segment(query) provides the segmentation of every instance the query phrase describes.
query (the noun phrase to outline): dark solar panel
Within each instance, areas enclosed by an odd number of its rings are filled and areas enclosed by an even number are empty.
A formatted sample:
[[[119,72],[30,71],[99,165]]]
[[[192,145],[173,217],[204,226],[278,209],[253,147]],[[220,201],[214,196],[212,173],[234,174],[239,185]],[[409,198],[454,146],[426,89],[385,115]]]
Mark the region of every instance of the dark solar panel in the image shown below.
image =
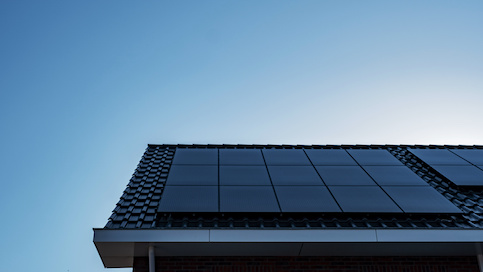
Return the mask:
[[[272,186],[220,186],[220,212],[280,212],[280,210]]]
[[[367,174],[361,167],[357,166],[316,166],[316,168],[326,185],[377,185]]]
[[[315,150],[307,149],[305,151],[313,164],[314,165],[357,165],[353,158],[344,150],[340,149],[330,150]]]
[[[258,149],[220,149],[219,153],[220,159],[220,165],[265,165],[262,155],[261,151]]]
[[[275,186],[276,193],[281,207],[282,212],[341,212],[341,211],[337,204],[325,186]]]
[[[173,160],[173,164],[193,164],[218,165],[218,149],[185,149],[177,148]]]
[[[376,150],[355,149],[346,151],[361,165],[402,165],[402,163],[389,152],[386,150]]]
[[[455,184],[459,186],[483,186],[483,170],[471,165],[467,166],[442,165],[433,165],[432,167],[441,174]]]
[[[271,185],[267,170],[265,166],[220,166],[220,185],[264,185],[268,186]]]
[[[322,181],[313,167],[314,166],[268,166],[268,168],[273,185],[324,185]]]
[[[267,165],[312,165],[308,159],[303,150],[299,149],[264,149],[262,151]]]
[[[398,185],[425,186],[429,185],[416,174],[408,168],[404,166],[362,166],[372,178],[380,185]]]
[[[218,212],[218,186],[166,186],[163,193],[158,209],[159,212]]]
[[[383,188],[400,207],[407,213],[462,213],[459,209],[443,196],[430,186],[385,186]]]
[[[170,170],[168,176],[166,184],[169,185],[218,185],[218,166],[206,165],[172,165]]]
[[[450,149],[451,151],[464,159],[475,165],[482,166],[483,166],[483,150],[479,149],[480,150],[473,150],[455,149]]]
[[[426,163],[430,165],[470,165],[469,163],[456,155],[445,149],[410,149],[408,150]]]
[[[363,212],[386,213],[386,212],[393,213],[398,213],[402,212],[383,190],[378,186],[329,186],[330,190],[344,212]]]
[[[342,212],[363,212],[367,213],[402,212],[395,202],[407,213],[455,213],[457,208],[386,150],[344,150],[286,149],[188,149],[178,148],[176,152],[167,178],[166,185],[159,207],[161,212],[218,212],[218,204],[222,212]],[[468,186],[483,186],[483,171],[470,164],[458,165],[464,160],[447,150],[420,150],[412,151],[433,162],[443,162],[445,165],[429,164],[435,169],[457,185]],[[481,150],[452,150],[472,162],[478,162],[481,152],[469,152]],[[384,187],[391,196],[390,198],[379,185]],[[452,162],[457,165],[446,165]]]

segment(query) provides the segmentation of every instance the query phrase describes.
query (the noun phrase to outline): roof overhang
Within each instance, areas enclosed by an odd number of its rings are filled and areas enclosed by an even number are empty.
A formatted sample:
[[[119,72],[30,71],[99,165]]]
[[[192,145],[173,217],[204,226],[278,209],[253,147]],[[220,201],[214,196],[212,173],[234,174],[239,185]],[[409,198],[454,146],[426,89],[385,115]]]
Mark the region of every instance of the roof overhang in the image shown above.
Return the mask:
[[[483,230],[455,229],[322,229],[313,230],[263,229],[234,230],[230,229],[188,229],[184,230],[172,229],[94,229],[94,242],[103,262],[105,267],[111,268],[118,267],[132,267],[134,257],[147,257],[149,246],[155,246],[155,256],[464,256],[477,255],[478,249],[483,241]]]

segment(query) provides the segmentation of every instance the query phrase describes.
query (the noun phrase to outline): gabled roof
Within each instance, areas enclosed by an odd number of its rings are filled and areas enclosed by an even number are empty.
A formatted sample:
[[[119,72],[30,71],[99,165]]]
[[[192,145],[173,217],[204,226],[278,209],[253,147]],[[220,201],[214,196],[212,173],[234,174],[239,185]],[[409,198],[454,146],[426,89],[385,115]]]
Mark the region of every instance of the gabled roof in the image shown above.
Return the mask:
[[[483,146],[452,146],[392,145],[298,145],[294,146],[290,145],[149,145],[144,154],[134,174],[105,227],[109,229],[186,228],[307,228],[483,228],[483,187],[466,187],[456,186],[449,180],[412,153],[411,149],[433,149],[483,150]],[[353,214],[337,213],[314,214],[308,213],[264,214],[233,214],[229,215],[198,213],[193,214],[185,213],[178,215],[171,213],[157,213],[159,205],[176,149],[186,148],[231,149],[339,149],[354,150],[375,149],[386,150],[440,193],[462,211],[462,215],[448,214],[385,214],[357,213]]]
[[[482,146],[389,145],[149,145],[104,229],[95,229],[94,241],[106,267],[130,267],[135,256],[146,256],[148,246],[155,246],[156,256],[291,256],[338,255],[355,256],[396,255],[471,255],[481,249],[479,245],[483,240],[483,179],[479,185],[479,171],[483,172],[483,165],[479,165],[479,156]],[[220,199],[222,193],[214,194],[218,198],[218,205],[201,212],[179,209],[166,205],[176,201],[176,197],[169,196],[169,188],[173,189],[175,180],[169,171],[185,163],[175,159],[178,150],[204,150],[217,150],[217,154],[226,153],[225,150],[260,150],[264,155],[264,164],[270,174],[273,168],[267,160],[267,155],[273,150],[282,150],[285,155],[291,150],[301,150],[309,157],[311,166],[316,169],[324,183],[319,187],[327,187],[339,207],[325,212],[300,212],[287,211],[280,203],[279,192],[270,177],[278,203],[270,212],[228,212]],[[398,208],[385,212],[348,209],[339,203],[343,200],[332,192],[338,190],[323,175],[324,167],[316,164],[310,154],[318,150],[341,150],[351,155],[361,169],[369,174],[373,166],[364,164],[357,154],[361,151],[380,150],[393,163],[397,164],[396,168],[411,172],[424,186],[424,192],[435,194],[447,204],[444,210],[420,210],[403,206],[410,198],[406,192],[406,199],[401,203],[389,190],[403,191],[412,186],[401,186],[383,187],[374,173],[370,173],[374,188],[381,187],[396,204]],[[436,160],[432,160],[433,152],[417,152],[423,150],[447,151],[446,156],[457,156],[466,162],[453,158],[457,163]],[[219,160],[211,162],[210,168],[222,168]],[[214,186],[220,192],[224,189],[218,180]],[[455,177],[455,166],[464,167],[457,171]],[[471,176],[463,169],[470,169]]]

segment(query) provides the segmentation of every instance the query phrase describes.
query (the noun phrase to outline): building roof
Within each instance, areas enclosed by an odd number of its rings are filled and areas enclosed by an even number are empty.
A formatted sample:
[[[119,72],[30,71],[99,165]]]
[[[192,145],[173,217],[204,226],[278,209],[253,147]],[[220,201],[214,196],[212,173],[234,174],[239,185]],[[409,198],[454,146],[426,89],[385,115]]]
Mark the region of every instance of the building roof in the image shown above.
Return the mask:
[[[429,254],[471,254],[475,248],[473,244],[483,242],[483,181],[478,174],[483,173],[482,146],[395,145],[173,145],[149,145],[104,229],[95,229],[95,243],[106,267],[120,267],[131,266],[133,256],[145,254],[147,245],[154,243],[159,245],[159,255],[303,255],[325,254],[380,255]],[[187,208],[173,191],[181,191],[181,196],[187,189],[204,187],[184,183],[176,184],[176,171],[184,171],[186,165],[196,164],[196,154],[188,152],[193,150],[216,151],[216,154],[228,154],[227,150],[260,150],[263,155],[263,162],[251,157],[251,163],[268,169],[271,185],[264,187],[274,189],[277,205],[268,210],[257,211],[257,207],[237,210],[238,205],[226,204],[223,198],[224,191],[243,187],[220,185],[223,181],[218,170],[215,184],[208,183],[214,191],[215,203],[204,210],[192,205]],[[317,189],[324,187],[330,192],[336,203],[332,208],[322,207],[312,210],[292,204],[288,208],[282,203],[288,192],[302,188],[294,186],[286,186],[283,192],[277,187],[275,173],[280,164],[284,164],[282,157],[288,157],[291,166],[298,164],[298,160],[292,160],[301,150],[309,158],[311,166],[317,170],[323,182]],[[316,157],[312,154],[326,154],[328,150],[338,150],[348,153],[356,163],[351,169],[361,169],[370,175],[372,184],[365,187],[352,184],[333,184],[323,171],[333,171],[325,157]],[[351,201],[346,188],[355,188],[356,195],[367,188],[382,189],[395,204],[392,210],[345,207],[343,201]],[[389,186],[383,184],[384,169],[395,169],[407,171],[416,177],[416,184]],[[202,158],[204,164],[195,169],[228,169],[232,167],[221,166],[218,157],[209,157],[213,152],[204,152],[209,155]],[[411,203],[412,199],[424,206],[425,193],[437,197],[444,208],[431,206],[421,209]],[[384,158],[382,165],[366,154],[377,154]],[[399,191],[406,191],[404,200],[398,199]],[[373,248],[372,243],[384,244]],[[343,194],[335,192],[342,188]],[[231,160],[226,155],[223,160]],[[229,198],[237,198],[233,193]],[[350,169],[346,166],[339,169]]]
[[[452,182],[418,157],[409,150],[442,150],[446,149],[467,150],[483,150],[483,146],[452,146],[390,145],[309,145],[176,145],[149,145],[145,152],[128,185],[116,206],[105,228],[110,229],[191,228],[332,228],[483,228],[483,186],[473,186],[469,187],[457,186]],[[371,213],[284,213],[279,212],[262,214],[256,213],[229,214],[211,213],[158,213],[158,208],[163,194],[176,149],[198,149],[302,149],[306,150],[327,149],[366,150],[387,150],[404,165],[410,169],[424,181],[461,210],[462,214],[426,213],[427,214],[387,213],[383,214]]]

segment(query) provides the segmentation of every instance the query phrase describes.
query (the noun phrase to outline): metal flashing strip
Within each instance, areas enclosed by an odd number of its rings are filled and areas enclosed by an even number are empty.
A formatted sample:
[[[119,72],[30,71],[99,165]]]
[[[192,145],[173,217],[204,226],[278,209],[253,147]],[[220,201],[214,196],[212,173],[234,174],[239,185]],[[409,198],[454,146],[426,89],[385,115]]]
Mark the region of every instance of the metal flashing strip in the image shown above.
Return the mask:
[[[210,242],[209,240],[210,230],[131,230],[133,229],[126,230],[118,229],[114,230],[104,229],[94,229],[94,242],[150,242],[154,243],[161,242]]]
[[[210,242],[218,242],[222,243],[226,242],[249,243],[272,242],[287,242],[291,243],[296,242],[377,242],[375,230],[368,229],[362,230],[357,230],[350,229],[346,230],[210,230]]]
[[[221,229],[201,230],[172,230],[154,229],[148,230],[94,229],[94,242],[125,242],[140,243],[144,242],[159,243],[183,243],[187,242],[198,243],[266,243],[281,242],[285,243],[302,242],[306,243],[343,242],[446,242],[483,242],[483,230],[453,229],[449,230],[441,229],[413,229],[409,230],[393,229],[364,229],[356,230],[352,229],[326,230],[274,230],[270,229],[260,230],[225,230]]]
[[[377,231],[378,238],[378,242],[479,242],[483,240],[483,230],[446,230],[442,229],[434,230],[414,230],[416,229],[408,230],[389,230],[381,229]]]

